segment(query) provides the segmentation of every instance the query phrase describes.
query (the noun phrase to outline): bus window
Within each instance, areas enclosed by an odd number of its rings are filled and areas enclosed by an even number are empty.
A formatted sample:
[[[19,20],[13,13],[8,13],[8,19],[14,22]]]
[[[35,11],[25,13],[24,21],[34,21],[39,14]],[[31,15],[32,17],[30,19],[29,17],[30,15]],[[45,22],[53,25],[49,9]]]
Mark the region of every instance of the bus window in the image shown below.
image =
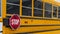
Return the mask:
[[[10,0],[7,0],[7,9],[6,7],[7,11],[7,14],[19,14],[20,12],[20,6],[19,3],[20,5],[20,0],[12,0],[14,1]]]
[[[32,16],[32,0],[22,0],[22,6],[23,4],[22,9],[22,16]]]
[[[22,2],[23,4],[22,3],[23,6],[32,7],[32,0],[22,0]]]
[[[60,6],[58,9],[58,18],[60,18]]]
[[[35,2],[34,3],[36,4],[34,4],[35,8],[43,9],[43,2],[39,0],[35,0]]]
[[[51,18],[52,12],[52,5],[47,3],[45,3],[45,17],[50,18]]]
[[[25,16],[31,16],[32,12],[31,14],[32,10],[27,8],[23,8],[23,13],[22,11],[24,17]]]
[[[7,0],[7,4],[8,3],[20,4],[20,0]]]
[[[43,2],[39,0],[35,0],[34,3],[34,16],[41,17],[43,17]]]
[[[0,1],[0,17],[2,16],[1,12],[2,14],[1,7],[1,0]]]
[[[34,14],[34,16],[42,17],[43,16],[43,12],[44,11],[40,10],[35,9]]]
[[[57,17],[57,7],[53,6],[53,17]]]

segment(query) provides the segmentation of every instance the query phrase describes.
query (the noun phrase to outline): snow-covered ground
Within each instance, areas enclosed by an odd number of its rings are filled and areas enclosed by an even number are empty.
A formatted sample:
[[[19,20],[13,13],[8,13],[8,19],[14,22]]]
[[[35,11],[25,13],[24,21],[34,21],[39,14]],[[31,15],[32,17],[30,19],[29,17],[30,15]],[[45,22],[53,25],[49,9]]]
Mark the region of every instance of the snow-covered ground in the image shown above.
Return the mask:
[[[1,32],[0,34],[2,34]]]
[[[3,25],[1,21],[0,23],[0,31],[2,31],[2,25]],[[0,33],[1,34],[2,34],[2,32]]]
[[[2,31],[2,23],[0,21],[0,31]]]

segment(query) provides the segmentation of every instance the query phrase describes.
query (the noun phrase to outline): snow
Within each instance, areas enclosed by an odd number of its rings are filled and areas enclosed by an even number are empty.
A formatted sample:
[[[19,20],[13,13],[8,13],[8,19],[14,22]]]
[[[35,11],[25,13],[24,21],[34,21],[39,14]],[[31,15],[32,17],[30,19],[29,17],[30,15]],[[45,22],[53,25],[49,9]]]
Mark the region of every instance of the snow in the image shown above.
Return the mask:
[[[2,31],[2,27],[3,23],[1,21],[0,23],[0,31]],[[0,33],[1,34],[2,34],[2,32]]]

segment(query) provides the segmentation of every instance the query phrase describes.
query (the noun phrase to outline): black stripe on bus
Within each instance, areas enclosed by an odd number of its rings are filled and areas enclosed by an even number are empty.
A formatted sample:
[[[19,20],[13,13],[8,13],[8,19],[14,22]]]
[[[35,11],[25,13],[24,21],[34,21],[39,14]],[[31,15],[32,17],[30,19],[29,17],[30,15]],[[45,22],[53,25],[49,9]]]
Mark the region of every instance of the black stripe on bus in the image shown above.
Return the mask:
[[[60,24],[47,24],[49,25],[43,24],[45,25],[22,25],[19,27],[34,27],[45,26],[60,26]],[[9,19],[5,18],[3,20],[3,26],[10,27],[9,24]],[[28,24],[28,23],[27,22],[27,24]]]
[[[46,26],[60,26],[60,24],[54,24],[56,25],[51,24],[53,25],[22,25],[19,27],[35,27]]]
[[[49,20],[60,21],[60,19],[53,19],[49,18],[51,19],[47,18],[38,18],[26,17],[19,17],[22,19],[32,19],[36,20],[34,19],[41,20]],[[9,19],[11,17],[12,16],[7,16],[5,17]]]
[[[56,31],[60,30],[60,29],[53,29],[49,30],[42,30],[36,31],[28,32],[16,33],[13,34],[28,34],[37,33],[48,32],[52,31]]]

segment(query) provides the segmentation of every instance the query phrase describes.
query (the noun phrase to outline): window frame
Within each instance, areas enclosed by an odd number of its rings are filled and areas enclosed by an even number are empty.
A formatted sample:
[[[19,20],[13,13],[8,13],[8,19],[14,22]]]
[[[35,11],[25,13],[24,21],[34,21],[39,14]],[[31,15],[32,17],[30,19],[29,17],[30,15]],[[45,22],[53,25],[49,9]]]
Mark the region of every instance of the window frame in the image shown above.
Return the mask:
[[[23,8],[22,5],[22,0],[20,0],[20,10],[21,8],[20,12],[20,16],[25,17],[32,17],[41,18],[45,19],[43,18],[50,19],[55,19],[53,15],[54,10],[53,12],[53,6],[54,6],[57,7],[57,11],[58,11],[58,6],[54,5],[50,3],[48,3],[48,4],[52,5],[51,9],[52,7],[51,13],[51,17],[45,17],[44,13],[46,12],[44,11],[48,11],[50,10],[45,10],[45,3],[46,3],[48,2],[44,2],[41,4],[43,4],[42,8],[43,7],[42,9],[43,13],[42,17],[36,16],[34,16],[34,8],[35,10],[34,0],[32,0],[32,5],[31,9],[32,13],[31,14],[33,15],[29,16],[26,16],[22,15],[22,11],[23,13],[22,8]],[[56,18],[57,20],[58,18],[58,14]],[[41,0],[40,2],[42,2]],[[36,10],[37,10],[37,9],[36,8]]]
[[[38,17],[43,18],[43,11],[44,7],[43,9],[44,4],[43,6],[44,1],[43,3],[42,0],[38,2],[42,3],[41,6],[42,4],[42,9],[41,7],[39,8],[40,7],[35,7],[35,1],[34,4],[34,10],[33,14],[35,15],[32,16],[37,17],[40,18]],[[35,10],[42,11],[42,16],[37,16],[39,15],[36,16],[35,14]]]
[[[23,0],[20,0],[20,6],[21,4],[20,9],[21,9],[20,12],[20,16],[26,17],[26,16],[28,17],[32,17],[32,13],[33,7],[32,9],[33,0],[31,0],[31,7],[29,6],[25,6],[23,4]],[[29,7],[31,11],[31,15],[23,15],[23,8],[25,8],[26,7],[26,10],[28,8],[29,10]]]
[[[58,17],[60,20],[59,15],[59,11],[60,5],[58,8]]]
[[[44,18],[47,18],[52,19],[52,9],[53,11],[52,7],[52,4],[50,3],[45,2],[44,5]],[[46,3],[50,5],[51,5],[51,11],[50,9],[51,13],[51,16],[50,14],[51,17],[49,17],[45,15],[46,10],[48,12],[50,10],[46,9],[45,5],[46,7]]]
[[[20,15],[20,0],[18,0],[19,1],[19,3],[14,3],[14,2],[8,2],[8,0],[6,0],[6,12],[7,14],[17,14]],[[14,13],[14,10],[12,10],[13,11],[13,13],[12,13],[9,11],[9,12],[7,12],[8,5],[13,6],[14,7],[15,6],[15,7],[19,7],[18,9],[19,9],[17,13],[16,12]],[[10,9],[11,10],[11,9]],[[10,12],[10,13],[9,13]]]
[[[58,18],[58,6],[53,5],[52,8],[53,6],[53,14],[54,12],[54,7],[56,7],[57,11],[56,10],[57,14],[56,12],[56,17],[54,17],[54,13],[52,17],[54,18]]]

